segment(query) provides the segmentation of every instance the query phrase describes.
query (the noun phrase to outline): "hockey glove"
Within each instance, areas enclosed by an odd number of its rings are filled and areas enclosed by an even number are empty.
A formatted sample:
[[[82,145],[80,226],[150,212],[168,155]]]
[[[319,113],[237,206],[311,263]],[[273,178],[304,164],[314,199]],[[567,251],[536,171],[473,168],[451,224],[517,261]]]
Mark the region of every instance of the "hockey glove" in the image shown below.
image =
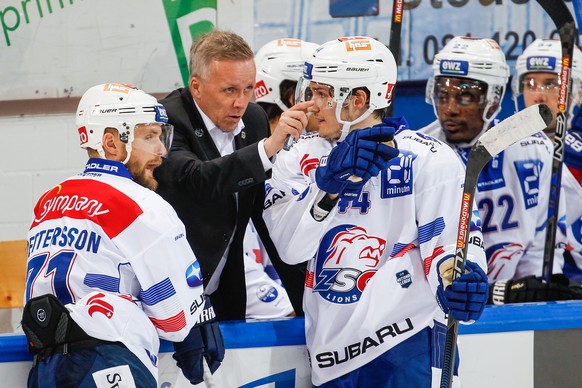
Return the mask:
[[[578,299],[582,299],[582,288],[578,285],[570,285],[569,279],[564,274],[552,274],[549,284],[540,278],[533,275],[514,280],[504,280],[498,281],[490,285],[490,295],[488,303],[498,305],[510,303],[519,303]]]
[[[474,321],[478,319],[482,313],[486,304],[488,295],[488,286],[487,277],[484,271],[477,264],[470,261],[466,261],[465,266],[465,273],[451,283],[442,274],[438,281],[441,283],[437,289],[437,300],[442,310],[458,321]],[[440,268],[443,266],[452,268],[452,258],[441,261],[439,264],[439,271],[441,274],[449,272],[449,268]]]
[[[394,128],[384,124],[380,124],[369,128],[351,131],[343,142],[333,148],[326,160],[322,160],[322,162],[316,171],[316,182],[319,188],[328,193],[357,199],[364,184],[372,177],[378,175],[380,171],[386,168],[390,159],[397,156],[399,151],[395,148],[382,143],[393,141]],[[353,177],[361,178],[355,180]]]
[[[388,117],[383,119],[384,124],[390,126],[388,127],[393,127],[397,130],[395,131],[398,132],[402,130],[406,130],[410,129],[410,127],[406,119],[402,116],[403,117]]]
[[[213,318],[203,322],[193,327],[183,342],[175,342],[173,358],[177,361],[177,365],[182,371],[187,380],[194,385],[201,383],[203,380],[203,361],[205,358],[212,374],[217,370],[224,358],[225,349],[224,348],[223,339],[218,322],[214,319],[214,313],[210,302],[210,298],[207,296],[204,308],[205,312],[210,312],[210,314],[203,313],[203,316],[212,316]]]

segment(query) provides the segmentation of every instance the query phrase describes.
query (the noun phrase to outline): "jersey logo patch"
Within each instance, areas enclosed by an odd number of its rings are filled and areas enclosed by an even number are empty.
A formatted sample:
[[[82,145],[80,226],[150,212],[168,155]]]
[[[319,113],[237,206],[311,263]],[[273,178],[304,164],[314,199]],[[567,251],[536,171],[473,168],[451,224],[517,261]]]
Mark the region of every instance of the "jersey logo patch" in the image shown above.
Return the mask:
[[[374,236],[370,236],[364,228],[355,225],[344,224],[335,227],[328,231],[323,238],[316,256],[316,265],[314,277],[314,292],[318,292],[321,297],[333,303],[345,304],[357,302],[368,282],[375,274],[386,247],[386,240]]]
[[[485,167],[480,174],[478,179],[477,188],[479,192],[487,191],[497,189],[506,186],[503,174],[503,160],[504,162],[503,151],[491,159],[491,160]]]
[[[263,302],[267,303],[272,302],[277,299],[278,295],[278,292],[276,288],[268,284],[263,284],[257,288],[256,294],[258,299]]]
[[[404,270],[397,273],[396,274],[396,279],[398,283],[403,288],[408,288],[412,283],[412,277],[408,270]]]
[[[391,159],[387,168],[381,172],[381,189],[380,194],[381,198],[391,198],[409,195],[413,193],[413,174],[412,165],[417,155],[408,151],[401,151],[398,157]]]
[[[203,279],[201,271],[199,262],[195,261],[187,268],[186,273],[185,272],[187,282],[190,287],[198,287],[202,285],[203,283]]]
[[[112,305],[102,299],[105,295],[102,293],[98,293],[88,299],[86,304],[88,307],[88,314],[92,317],[96,313],[102,314],[109,319],[113,318],[114,309]]]
[[[514,163],[516,171],[518,175],[526,209],[528,209],[537,206],[540,184],[540,174],[544,163],[540,160],[526,160],[524,161],[515,161]]]
[[[302,172],[305,176],[309,176],[310,171],[314,170],[318,167],[319,163],[319,159],[317,158],[309,158],[309,154],[304,154],[300,161],[300,167]]]

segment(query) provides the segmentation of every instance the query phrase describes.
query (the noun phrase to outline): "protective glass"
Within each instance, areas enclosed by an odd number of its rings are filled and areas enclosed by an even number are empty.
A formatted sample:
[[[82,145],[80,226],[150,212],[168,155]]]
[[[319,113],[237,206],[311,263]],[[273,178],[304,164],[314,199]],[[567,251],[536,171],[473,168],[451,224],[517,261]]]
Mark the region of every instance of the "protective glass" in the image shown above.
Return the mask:
[[[173,138],[173,125],[156,122],[152,123],[144,123],[136,125],[134,131],[134,139],[132,144],[132,148],[141,150],[154,155],[162,157],[167,157],[170,149]]]
[[[520,92],[522,93],[526,91],[533,93],[539,93],[558,94],[560,86],[560,81],[557,75],[551,79],[546,79],[542,81],[537,80],[534,78],[530,78],[526,77],[522,82],[520,86]]]
[[[434,88],[433,95],[433,101],[440,105],[447,105],[451,99],[454,99],[457,105],[464,107],[470,106],[475,104],[483,108],[486,105],[487,87],[485,83],[476,80],[455,78],[443,77],[437,77]]]
[[[316,107],[321,110],[335,107],[334,94],[334,89],[332,86],[307,80],[301,77],[297,85],[295,97],[296,102],[314,101]]]

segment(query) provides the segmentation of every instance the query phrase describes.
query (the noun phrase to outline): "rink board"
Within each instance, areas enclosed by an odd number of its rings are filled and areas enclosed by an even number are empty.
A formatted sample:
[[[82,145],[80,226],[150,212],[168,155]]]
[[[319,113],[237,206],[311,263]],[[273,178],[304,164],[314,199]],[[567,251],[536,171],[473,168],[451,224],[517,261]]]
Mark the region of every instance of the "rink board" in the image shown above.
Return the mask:
[[[577,386],[582,380],[582,370],[579,366],[582,354],[582,302],[570,301],[487,307],[480,321],[470,325],[460,325],[459,347],[461,354],[461,380],[464,387],[566,387]],[[247,322],[230,322],[221,324],[227,350],[224,363],[212,378],[214,387],[273,387],[277,388],[310,387],[309,372],[302,317],[284,320]],[[2,335],[0,339],[0,374],[2,378],[2,386],[21,387],[26,386],[26,377],[31,364],[31,357],[26,351],[26,341],[23,335]],[[172,345],[163,341],[160,357],[160,388],[189,386],[176,367],[171,356]]]

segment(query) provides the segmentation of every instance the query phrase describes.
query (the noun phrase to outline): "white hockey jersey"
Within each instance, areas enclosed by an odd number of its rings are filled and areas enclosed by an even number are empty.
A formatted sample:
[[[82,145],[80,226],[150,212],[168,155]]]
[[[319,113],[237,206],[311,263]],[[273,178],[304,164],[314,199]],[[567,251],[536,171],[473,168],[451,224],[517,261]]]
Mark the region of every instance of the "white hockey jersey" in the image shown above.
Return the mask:
[[[542,271],[551,174],[552,157],[551,153],[552,145],[550,140],[541,132],[514,144],[493,158],[485,167],[479,177],[475,200],[481,216],[482,230],[488,263],[488,282],[505,279],[518,278],[529,275],[542,276]],[[562,248],[555,250],[553,273],[561,273],[563,263],[563,246],[566,241],[563,223],[556,238],[557,246]],[[448,144],[438,120],[418,131],[420,131]],[[459,146],[449,144],[463,163],[467,162],[470,147]],[[561,222],[565,222],[565,199],[560,205]]]
[[[245,315],[246,319],[271,319],[287,317],[294,312],[289,297],[268,257],[266,250],[261,243],[258,235],[250,221],[245,232],[243,244],[247,302]]]
[[[183,340],[200,316],[204,305],[203,285],[199,265],[185,237],[185,228],[172,207],[156,193],[134,182],[124,164],[100,159],[90,159],[83,173],[67,179],[44,194],[34,208],[33,221],[28,234],[28,256],[25,301],[49,293],[56,295],[71,313],[72,317],[86,333],[98,339],[122,342],[138,357],[157,379],[157,358],[160,338],[176,342]]]
[[[410,130],[397,132],[395,139],[401,154],[390,161],[389,168],[367,182],[358,200],[353,201],[342,199],[322,222],[315,222],[309,211],[322,194],[315,182],[315,170],[322,156],[327,155],[334,144],[327,140],[314,136],[301,139],[289,152],[279,152],[267,190],[264,215],[272,237],[284,260],[291,265],[309,260],[304,304],[307,344],[311,360],[313,384],[319,385],[359,368],[424,329],[444,320],[444,314],[436,303],[435,293],[439,283],[437,264],[443,259],[454,255],[464,175],[463,167],[447,145]],[[472,221],[468,257],[485,269],[486,265],[479,227],[479,219],[476,215]]]

